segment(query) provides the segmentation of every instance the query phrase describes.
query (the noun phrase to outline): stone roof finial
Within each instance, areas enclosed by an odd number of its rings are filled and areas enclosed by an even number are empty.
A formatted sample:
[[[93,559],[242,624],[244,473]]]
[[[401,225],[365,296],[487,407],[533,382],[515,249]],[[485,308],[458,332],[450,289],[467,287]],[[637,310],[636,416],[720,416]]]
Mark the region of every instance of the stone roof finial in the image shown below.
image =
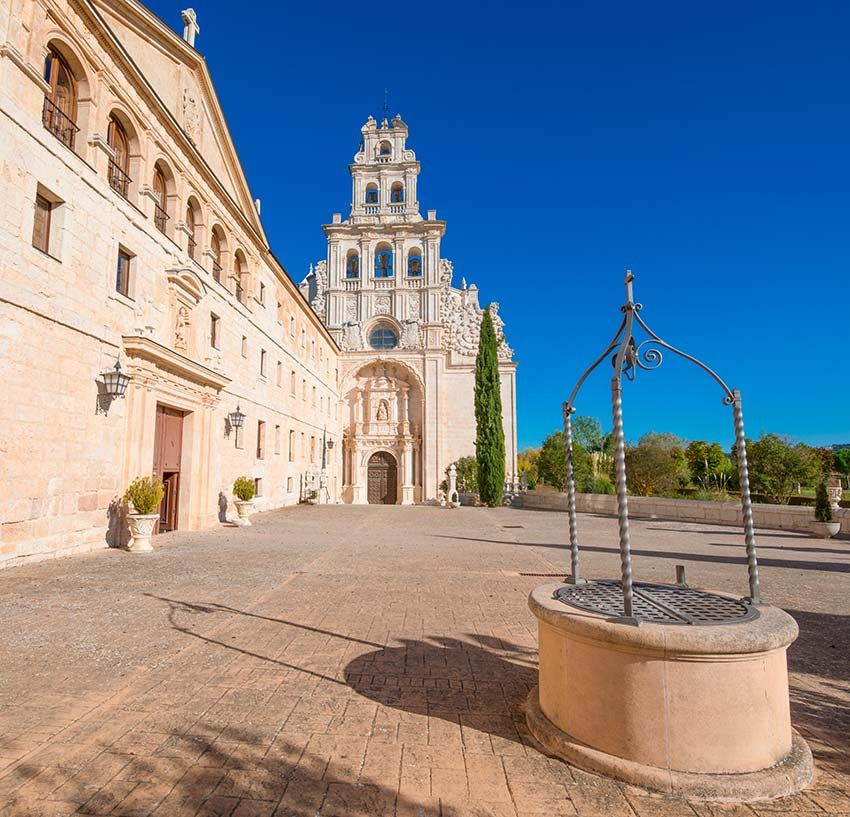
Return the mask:
[[[197,22],[197,16],[194,9],[190,8],[181,11],[181,16],[184,26],[183,38],[190,46],[194,47],[196,34],[200,33],[200,28]]]

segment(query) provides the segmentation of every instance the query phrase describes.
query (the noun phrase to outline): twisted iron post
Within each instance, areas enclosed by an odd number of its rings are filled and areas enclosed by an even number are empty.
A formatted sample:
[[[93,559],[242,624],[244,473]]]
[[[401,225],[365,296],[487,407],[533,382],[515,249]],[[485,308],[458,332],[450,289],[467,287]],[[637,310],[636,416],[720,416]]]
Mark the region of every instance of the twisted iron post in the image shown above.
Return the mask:
[[[625,448],[622,413],[622,385],[618,370],[611,381],[612,393],[613,427],[615,442],[615,466],[618,508],[618,518],[621,566],[621,580],[624,603],[624,616],[633,617],[632,567],[631,562],[625,453]]]
[[[563,412],[566,462],[566,485],[567,489],[571,561],[571,576],[568,583],[573,584],[579,584],[584,583],[579,574],[579,551],[577,529],[575,490],[573,458],[571,414],[576,410],[567,403],[563,403]]]
[[[760,588],[756,552],[752,505],[749,482],[747,453],[740,391],[736,388],[732,393],[732,401],[735,431],[736,455],[741,497],[747,558],[750,599],[754,604],[760,603]]]

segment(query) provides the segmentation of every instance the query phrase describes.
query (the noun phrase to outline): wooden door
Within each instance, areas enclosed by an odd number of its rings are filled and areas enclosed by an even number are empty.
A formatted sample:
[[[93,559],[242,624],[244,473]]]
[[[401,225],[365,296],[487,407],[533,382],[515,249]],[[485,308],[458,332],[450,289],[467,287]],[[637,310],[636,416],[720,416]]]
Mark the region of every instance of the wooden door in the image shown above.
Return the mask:
[[[178,507],[182,450],[183,413],[173,409],[158,405],[156,417],[153,474],[163,480],[166,490],[159,511],[160,516],[156,532],[176,530],[178,525]]]
[[[393,456],[386,452],[376,452],[369,460],[367,471],[368,476],[367,497],[369,504],[396,504],[397,498],[397,465]]]

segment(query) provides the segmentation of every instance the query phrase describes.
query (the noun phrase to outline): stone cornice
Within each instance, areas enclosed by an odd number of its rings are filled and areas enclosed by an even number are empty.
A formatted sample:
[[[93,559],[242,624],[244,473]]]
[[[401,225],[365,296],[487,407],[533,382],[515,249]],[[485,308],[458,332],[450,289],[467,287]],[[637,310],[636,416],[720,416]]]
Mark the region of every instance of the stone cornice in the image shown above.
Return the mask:
[[[366,237],[367,234],[376,233],[382,236],[388,233],[396,233],[412,237],[441,236],[445,233],[447,222],[438,220],[430,221],[424,220],[417,222],[355,223],[325,224],[321,226],[327,238]]]
[[[9,41],[7,41],[0,46],[0,58],[9,58],[28,78],[34,82],[45,95],[49,94],[51,88],[36,68],[27,62],[19,50]]]
[[[193,383],[220,391],[230,383],[231,379],[160,344],[147,337],[131,336],[122,336],[123,347],[126,355],[131,358],[139,358],[153,362],[159,367],[178,375]]]

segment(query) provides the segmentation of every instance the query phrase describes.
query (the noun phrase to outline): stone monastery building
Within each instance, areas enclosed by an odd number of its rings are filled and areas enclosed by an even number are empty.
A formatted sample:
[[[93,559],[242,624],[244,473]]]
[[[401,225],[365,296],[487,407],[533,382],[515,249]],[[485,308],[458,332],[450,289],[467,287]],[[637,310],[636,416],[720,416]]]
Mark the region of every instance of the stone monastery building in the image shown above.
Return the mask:
[[[405,143],[408,128],[398,118],[379,127],[370,117],[353,167],[354,195],[350,220],[325,226],[329,252],[304,285],[309,303],[271,251],[203,58],[193,45],[199,30],[193,10],[184,11],[182,38],[135,0],[10,0],[0,5],[0,384],[0,566],[126,542],[122,493],[133,477],[154,473],[166,483],[159,530],[200,529],[233,517],[231,488],[236,475],[255,480],[258,511],[296,503],[316,493],[320,502],[409,502],[433,500],[449,463],[474,451],[472,375],[480,314],[475,287],[451,287],[451,265],[439,256],[445,222],[420,217],[415,193],[419,165]],[[514,365],[503,343],[503,394],[509,474],[515,472]],[[115,366],[126,377],[124,395],[116,394]]]
[[[408,128],[399,116],[380,125],[370,116],[362,129],[362,141],[350,169],[352,180],[352,205],[347,221],[337,213],[324,229],[328,242],[327,257],[318,262],[301,288],[343,352],[340,377],[343,441],[342,499],[347,502],[398,502],[405,504],[434,499],[448,465],[475,452],[474,373],[482,313],[476,287],[463,281],[460,290],[452,287],[453,263],[441,256],[440,244],[447,225],[431,209],[423,220],[416,191],[420,167],[413,150],[407,148]],[[515,366],[495,302],[490,308],[500,345],[503,418],[506,442],[506,474],[516,474]]]

